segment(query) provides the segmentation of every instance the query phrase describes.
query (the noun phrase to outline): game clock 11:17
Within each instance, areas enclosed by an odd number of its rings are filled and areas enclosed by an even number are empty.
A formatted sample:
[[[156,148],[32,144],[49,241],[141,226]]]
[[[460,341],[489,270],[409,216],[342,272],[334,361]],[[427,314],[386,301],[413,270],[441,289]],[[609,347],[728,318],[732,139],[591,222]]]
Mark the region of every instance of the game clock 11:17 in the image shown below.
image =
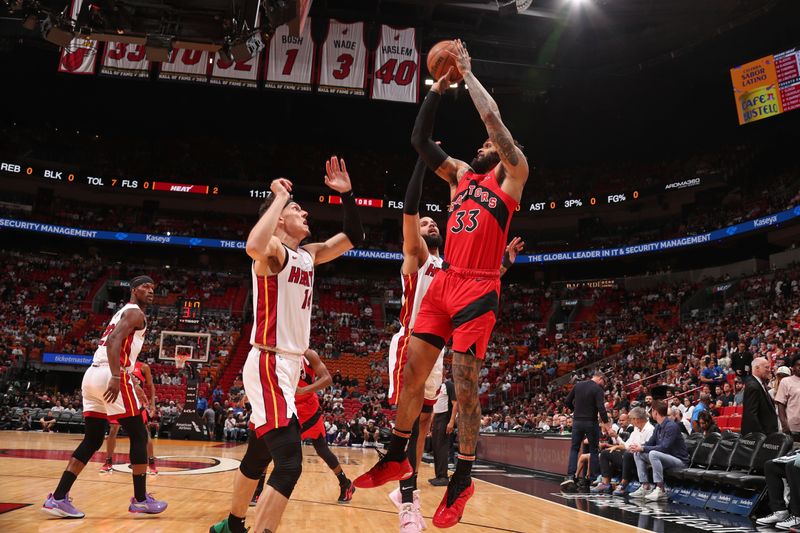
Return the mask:
[[[270,190],[250,189],[249,192],[249,197],[253,199],[266,199],[270,194]]]

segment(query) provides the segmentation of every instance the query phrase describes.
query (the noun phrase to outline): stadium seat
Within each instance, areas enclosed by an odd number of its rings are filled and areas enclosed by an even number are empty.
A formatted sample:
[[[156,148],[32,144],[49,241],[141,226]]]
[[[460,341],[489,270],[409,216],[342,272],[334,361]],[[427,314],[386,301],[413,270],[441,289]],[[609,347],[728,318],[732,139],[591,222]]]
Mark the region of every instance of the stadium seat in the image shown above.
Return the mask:
[[[669,480],[681,480],[686,479],[685,475],[693,475],[706,471],[711,461],[712,456],[717,446],[721,439],[721,433],[714,432],[705,436],[691,457],[689,468],[673,468],[665,471],[665,477]]]
[[[760,490],[764,488],[766,483],[763,473],[764,464],[768,461],[783,455],[792,447],[793,443],[791,436],[781,433],[773,433],[765,439],[755,455],[750,473],[734,472],[729,472],[722,476],[720,481],[725,484],[732,485],[739,488],[753,490]]]
[[[73,415],[71,412],[62,412],[60,413],[56,413],[57,421],[55,427],[56,430],[60,432],[69,430],[69,425],[71,422]]]
[[[703,476],[703,480],[712,483],[719,484],[723,482],[725,475],[731,472],[743,473],[750,473],[753,467],[755,457],[758,452],[760,447],[766,438],[765,434],[753,432],[739,438],[736,448],[732,454],[730,463],[727,471],[707,471]]]
[[[619,438],[624,441],[627,441],[630,436],[630,433],[626,431],[620,431],[618,434]]]
[[[689,455],[691,458],[698,446],[703,440],[704,436],[702,433],[696,432],[689,435],[683,435],[686,441],[687,449]]]
[[[727,471],[729,469],[732,457],[740,439],[740,434],[729,432],[724,432],[721,439],[716,448],[710,462],[708,470],[701,473],[695,474],[686,473],[683,479],[687,480],[701,482],[714,482],[716,474]]]

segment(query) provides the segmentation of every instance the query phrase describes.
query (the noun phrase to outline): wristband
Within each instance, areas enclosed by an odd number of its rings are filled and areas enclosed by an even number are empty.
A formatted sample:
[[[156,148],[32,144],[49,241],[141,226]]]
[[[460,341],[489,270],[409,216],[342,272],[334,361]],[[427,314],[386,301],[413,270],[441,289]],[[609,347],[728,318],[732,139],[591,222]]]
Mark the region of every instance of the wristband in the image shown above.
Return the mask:
[[[507,252],[503,254],[503,258],[502,265],[507,271],[513,264]]]

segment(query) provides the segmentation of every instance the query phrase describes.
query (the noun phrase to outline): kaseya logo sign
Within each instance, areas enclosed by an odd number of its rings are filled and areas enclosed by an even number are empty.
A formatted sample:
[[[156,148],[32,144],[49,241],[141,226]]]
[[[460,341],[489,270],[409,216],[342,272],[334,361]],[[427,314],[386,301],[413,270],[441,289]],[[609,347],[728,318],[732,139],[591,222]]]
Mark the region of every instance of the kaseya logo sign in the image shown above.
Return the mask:
[[[170,475],[176,476],[220,473],[237,469],[240,464],[239,460],[229,458],[196,456],[159,456],[157,459],[157,465],[159,469],[159,476]],[[112,468],[116,471],[126,473],[131,473],[131,468],[129,464],[115,464]]]

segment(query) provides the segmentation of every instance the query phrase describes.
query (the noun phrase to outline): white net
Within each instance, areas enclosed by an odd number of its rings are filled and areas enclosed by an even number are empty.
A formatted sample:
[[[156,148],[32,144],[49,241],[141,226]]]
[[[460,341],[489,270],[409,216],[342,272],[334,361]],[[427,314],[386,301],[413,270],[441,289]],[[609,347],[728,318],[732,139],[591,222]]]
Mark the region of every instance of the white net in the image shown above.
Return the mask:
[[[202,333],[171,331],[162,331],[160,336],[159,359],[164,360],[174,360],[177,366],[181,360],[180,367],[183,367],[186,361],[199,362],[207,362],[209,358],[209,354],[211,339],[210,333]]]

